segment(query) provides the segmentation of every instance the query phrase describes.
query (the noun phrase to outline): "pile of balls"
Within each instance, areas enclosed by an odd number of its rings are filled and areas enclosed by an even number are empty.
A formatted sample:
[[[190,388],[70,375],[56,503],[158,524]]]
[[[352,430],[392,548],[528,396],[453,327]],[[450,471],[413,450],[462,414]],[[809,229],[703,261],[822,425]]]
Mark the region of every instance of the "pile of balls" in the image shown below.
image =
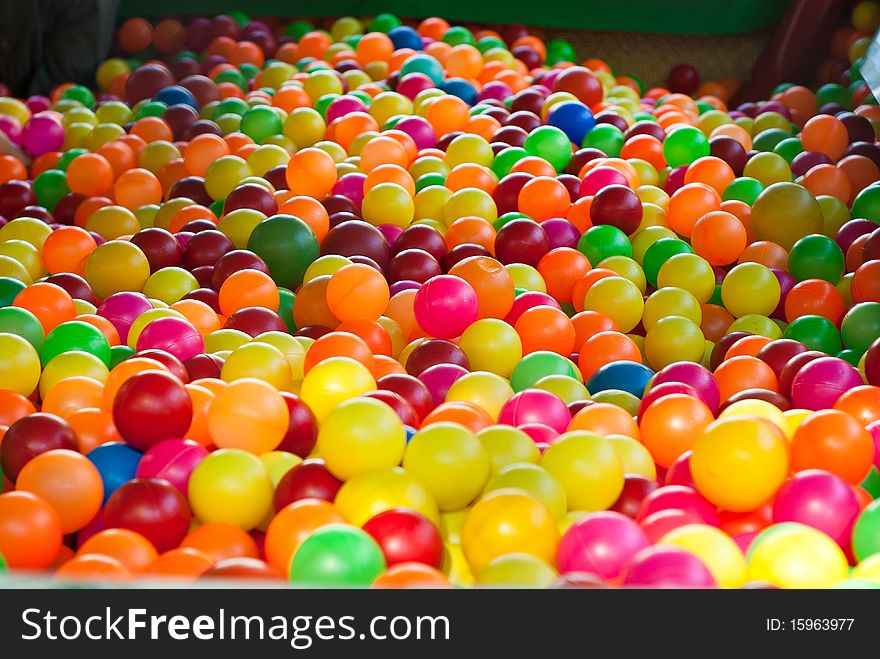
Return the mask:
[[[578,63],[567,41],[545,41],[520,27],[473,30],[432,17],[410,27],[387,13],[368,21],[342,17],[321,30],[303,21],[269,24],[243,16],[123,22],[117,36],[120,53],[97,70],[97,91],[65,83],[49,97],[0,98],[0,130],[34,159],[31,165],[0,155],[0,552],[4,569],[40,571],[61,581],[240,579],[289,580],[293,585],[385,587],[485,585],[587,587],[880,587],[880,109],[859,72],[869,37],[880,21],[878,3],[862,2],[843,40],[849,66],[828,69],[819,91],[785,83],[766,102],[728,106],[733,85],[694,82],[680,68],[673,77],[694,96],[614,74],[601,59]]]

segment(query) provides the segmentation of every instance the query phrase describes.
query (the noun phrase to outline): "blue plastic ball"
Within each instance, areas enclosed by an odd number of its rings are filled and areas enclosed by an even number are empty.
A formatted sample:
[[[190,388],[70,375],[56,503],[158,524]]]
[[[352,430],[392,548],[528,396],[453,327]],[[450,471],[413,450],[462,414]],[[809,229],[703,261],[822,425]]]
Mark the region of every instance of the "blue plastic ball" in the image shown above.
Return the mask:
[[[104,504],[111,495],[122,485],[135,477],[137,467],[142,457],[142,453],[120,442],[113,442],[97,446],[85,456],[93,463],[100,473],[104,488]]]
[[[153,100],[162,102],[169,106],[178,105],[187,105],[198,111],[199,105],[194,96],[188,89],[178,85],[174,85],[161,89],[153,98]]]
[[[396,51],[403,48],[409,48],[416,51],[421,51],[423,47],[422,41],[420,36],[416,30],[408,26],[400,26],[391,30],[387,35],[391,40]]]
[[[459,97],[469,105],[475,104],[477,99],[478,93],[472,84],[465,80],[460,78],[451,78],[443,84],[443,90],[448,94]]]
[[[612,389],[625,391],[637,397],[641,398],[654,372],[646,366],[636,362],[623,360],[606,364],[598,369],[586,383],[587,390],[592,394]]]
[[[587,134],[596,124],[593,114],[588,107],[578,101],[565,101],[555,105],[548,114],[547,123],[562,130],[574,144],[581,144]]]

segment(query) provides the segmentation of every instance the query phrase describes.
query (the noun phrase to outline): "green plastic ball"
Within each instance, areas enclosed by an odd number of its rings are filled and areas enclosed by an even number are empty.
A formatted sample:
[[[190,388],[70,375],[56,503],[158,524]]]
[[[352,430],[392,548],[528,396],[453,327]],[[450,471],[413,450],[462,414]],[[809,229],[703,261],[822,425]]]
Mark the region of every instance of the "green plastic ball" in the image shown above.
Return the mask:
[[[289,571],[290,581],[297,584],[326,587],[368,587],[386,568],[386,563],[380,547],[372,537],[360,528],[333,524],[318,529],[306,538],[294,554]]]
[[[783,332],[783,338],[796,340],[802,343],[812,350],[817,350],[830,355],[837,355],[843,347],[840,335],[835,325],[824,317],[816,315],[804,315],[792,321]]]
[[[880,337],[880,302],[869,301],[856,304],[846,313],[841,324],[841,336],[845,346],[861,355]]]
[[[596,225],[587,230],[578,241],[577,249],[587,257],[593,267],[597,267],[600,262],[606,258],[613,256],[619,256],[632,257],[632,245],[624,232],[611,225]]]
[[[642,265],[646,278],[651,285],[656,287],[658,275],[661,268],[669,259],[678,254],[694,253],[693,249],[689,244],[682,240],[675,238],[667,237],[656,241],[649,247],[645,253]]]
[[[310,227],[300,219],[291,215],[281,214],[267,219],[256,226],[248,241],[247,248],[262,258],[269,268],[270,274],[277,285],[294,291],[302,282],[304,273],[310,264],[320,256],[318,240]]]
[[[132,357],[135,353],[135,350],[128,346],[119,344],[121,345],[111,346],[111,353],[110,368],[111,370],[121,363]]]
[[[26,284],[16,279],[0,276],[0,307],[7,307],[11,305],[19,293],[26,288]]]
[[[821,279],[836,284],[844,274],[845,268],[845,258],[841,249],[835,240],[824,235],[818,234],[812,234],[797,240],[791,249],[788,260],[789,270],[798,282],[807,279]]]
[[[41,359],[44,365],[60,354],[74,350],[89,353],[96,356],[109,367],[111,362],[111,349],[108,341],[98,328],[82,321],[75,320],[62,323],[49,332],[45,339],[41,353]]]
[[[256,142],[260,143],[267,138],[272,136],[281,134],[282,130],[282,122],[277,112],[272,108],[263,106],[259,106],[247,110],[242,116],[240,127],[241,132],[248,136]]]
[[[724,191],[722,197],[722,201],[736,200],[741,201],[751,206],[755,201],[764,188],[763,184],[751,177],[739,177],[730,183]]]
[[[524,356],[516,365],[511,374],[510,383],[514,391],[521,391],[531,387],[541,379],[551,375],[563,375],[581,380],[580,372],[570,360],[556,353],[545,351],[537,351]]]
[[[875,554],[880,553],[880,500],[875,500],[866,507],[858,517],[853,528],[852,547],[855,557],[860,561]]]
[[[43,349],[44,341],[44,332],[41,324],[37,316],[27,309],[11,306],[0,308],[0,333],[14,334],[28,341],[38,353]]]
[[[594,148],[599,150],[609,157],[619,157],[622,148],[625,141],[625,137],[622,131],[614,125],[602,123],[595,126],[587,133],[583,140],[582,145],[585,148]]]
[[[542,158],[551,164],[557,172],[562,171],[568,163],[571,157],[571,142],[563,131],[553,126],[544,125],[537,128],[530,133],[523,144],[524,150],[530,155]]]
[[[39,174],[35,179],[33,183],[33,189],[39,204],[51,212],[53,211],[58,201],[70,191],[66,179],[66,173],[59,169],[50,169]]]
[[[710,148],[709,141],[705,134],[697,128],[689,126],[684,126],[670,131],[663,144],[663,153],[668,165],[673,168],[689,164],[702,157],[710,155]]]

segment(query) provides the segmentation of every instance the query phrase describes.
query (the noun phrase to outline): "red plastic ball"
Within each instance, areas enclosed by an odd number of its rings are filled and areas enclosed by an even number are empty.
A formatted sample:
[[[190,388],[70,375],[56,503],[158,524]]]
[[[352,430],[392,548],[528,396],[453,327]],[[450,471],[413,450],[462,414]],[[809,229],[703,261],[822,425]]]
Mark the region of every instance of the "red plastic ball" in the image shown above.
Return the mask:
[[[177,547],[186,535],[189,529],[191,514],[186,500],[177,488],[164,479],[152,478],[146,479],[136,478],[125,483],[112,494],[106,503],[104,512],[106,528],[125,528],[139,533],[152,542],[160,553]]]
[[[291,503],[303,499],[322,499],[333,502],[343,482],[333,476],[326,467],[323,459],[308,459],[290,469],[284,474],[276,487],[274,497],[274,510],[279,511]]]
[[[12,481],[16,480],[21,469],[33,458],[48,451],[59,449],[78,450],[76,436],[68,423],[63,419],[53,414],[43,413],[34,413],[19,419],[9,426],[0,445],[0,460],[4,474]]]
[[[433,523],[421,514],[412,510],[401,508],[395,508],[381,513],[371,518],[363,525],[363,529],[376,540],[382,550],[388,566],[408,562],[416,562],[439,568],[441,564],[443,553],[443,544],[439,531]]]
[[[169,373],[158,371],[144,371],[129,378],[118,390],[113,406],[113,420],[119,432],[129,445],[138,450],[145,451],[155,444],[164,439],[183,437],[192,422],[193,411],[189,394],[180,380]]]
[[[317,419],[306,403],[297,395],[287,392],[281,392],[289,413],[289,424],[287,432],[276,450],[289,452],[304,458],[311,453],[317,440],[318,426]]]

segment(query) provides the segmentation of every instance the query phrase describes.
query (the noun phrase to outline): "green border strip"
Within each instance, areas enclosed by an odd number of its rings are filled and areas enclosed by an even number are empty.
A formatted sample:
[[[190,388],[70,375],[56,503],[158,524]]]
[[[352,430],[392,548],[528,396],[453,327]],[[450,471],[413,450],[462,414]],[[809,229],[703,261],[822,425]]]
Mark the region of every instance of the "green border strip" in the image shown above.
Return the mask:
[[[503,23],[521,23],[533,26],[587,30],[720,35],[745,33],[764,29],[781,18],[792,0],[591,0],[552,2],[509,0],[485,0],[478,2],[470,0],[151,0],[120,0],[119,16],[154,16],[166,14],[198,14],[213,15],[238,10],[249,14],[304,17],[353,15],[370,16],[387,11],[406,18],[441,16],[452,22]]]

